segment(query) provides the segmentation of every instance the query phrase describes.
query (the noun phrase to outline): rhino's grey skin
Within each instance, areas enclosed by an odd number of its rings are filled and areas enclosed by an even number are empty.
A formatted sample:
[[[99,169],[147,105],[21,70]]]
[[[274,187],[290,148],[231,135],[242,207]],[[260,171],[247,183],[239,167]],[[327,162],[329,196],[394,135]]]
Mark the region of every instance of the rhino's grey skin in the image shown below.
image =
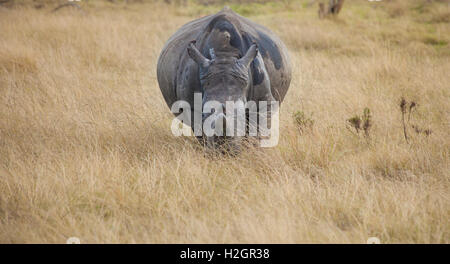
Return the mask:
[[[188,23],[180,28],[165,44],[158,60],[157,75],[159,85],[165,100],[169,107],[178,100],[184,100],[194,107],[194,93],[199,92],[206,96],[205,90],[207,85],[214,86],[210,82],[223,82],[222,86],[211,89],[207,99],[220,101],[229,100],[237,100],[240,95],[236,95],[236,89],[244,92],[244,101],[252,100],[257,102],[263,100],[269,101],[276,100],[282,102],[288,90],[291,78],[291,68],[287,49],[280,39],[268,29],[249,20],[235,13],[230,8],[225,8],[216,14],[204,17]],[[230,82],[235,74],[226,70],[231,69],[231,65],[235,65],[246,53],[250,57],[255,54],[247,68],[240,67],[236,72],[249,79],[246,87],[233,87],[237,85]],[[197,49],[206,60],[216,62],[211,70],[221,72],[208,82],[200,81],[204,77],[206,70],[202,67],[202,63],[208,64],[200,58],[194,61]],[[253,54],[249,50],[254,42],[257,47]],[[194,41],[195,45],[189,43]]]

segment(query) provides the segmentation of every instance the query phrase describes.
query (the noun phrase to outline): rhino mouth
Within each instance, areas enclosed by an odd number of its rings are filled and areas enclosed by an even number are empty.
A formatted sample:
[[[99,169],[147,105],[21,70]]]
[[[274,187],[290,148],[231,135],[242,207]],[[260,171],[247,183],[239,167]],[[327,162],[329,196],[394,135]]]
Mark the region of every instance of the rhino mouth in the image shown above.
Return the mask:
[[[211,136],[206,136],[206,146],[209,148],[213,149],[217,149],[223,147],[225,147],[232,139],[232,137],[222,136],[218,136],[215,135]]]
[[[211,129],[215,132],[209,135],[204,134],[203,136],[205,140],[205,144],[208,150],[212,152],[219,152],[223,154],[237,154],[239,151],[239,137],[235,136],[231,136],[227,135],[226,122],[227,124],[227,117],[223,113],[219,113],[216,117]]]
[[[209,153],[218,153],[223,154],[236,155],[240,153],[240,147],[239,142],[235,137],[225,136],[217,136],[213,135],[215,136],[206,136],[206,148]]]

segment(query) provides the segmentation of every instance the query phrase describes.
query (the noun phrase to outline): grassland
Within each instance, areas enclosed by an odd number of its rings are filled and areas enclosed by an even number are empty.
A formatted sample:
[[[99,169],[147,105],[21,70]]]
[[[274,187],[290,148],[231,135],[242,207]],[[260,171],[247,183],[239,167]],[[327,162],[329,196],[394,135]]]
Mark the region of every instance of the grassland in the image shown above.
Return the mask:
[[[84,243],[364,243],[368,237],[379,237],[382,243],[450,243],[450,237],[450,9],[448,1],[395,1],[373,2],[348,0],[338,18],[319,20],[316,5],[309,6],[307,1],[284,1],[276,3],[230,5],[238,12],[270,28],[283,39],[290,51],[293,68],[293,80],[287,96],[281,107],[280,144],[272,149],[248,149],[237,157],[208,158],[193,138],[175,137],[170,132],[172,116],[164,102],[156,81],[156,61],[163,44],[181,25],[195,18],[221,10],[221,5],[202,6],[191,2],[186,5],[155,3],[112,3],[101,1],[81,1],[82,12],[67,7],[52,14],[55,3],[24,1],[10,7],[0,8],[0,243],[64,243],[68,237],[77,236]],[[366,107],[371,111],[371,125],[367,135],[354,129],[348,119],[363,112]],[[410,115],[406,113],[408,144],[405,139],[399,102],[402,97],[417,104]]]

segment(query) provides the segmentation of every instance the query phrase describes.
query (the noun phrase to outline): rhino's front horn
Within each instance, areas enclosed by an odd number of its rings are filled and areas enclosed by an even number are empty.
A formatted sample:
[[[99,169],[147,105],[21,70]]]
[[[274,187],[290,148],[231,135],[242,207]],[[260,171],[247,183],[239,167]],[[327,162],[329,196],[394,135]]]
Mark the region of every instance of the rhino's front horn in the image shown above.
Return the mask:
[[[225,136],[226,126],[226,119],[227,121],[225,114],[221,113],[219,113],[215,118],[211,128],[214,129],[214,134],[211,136],[207,136],[206,140],[207,146],[208,147],[212,149],[216,148],[216,143],[217,137],[220,137]]]
[[[204,57],[196,47],[195,44],[196,43],[195,41],[191,41],[188,45],[187,49],[188,53],[188,54],[196,63],[202,67],[207,68],[210,64],[212,62],[205,57]]]
[[[225,114],[221,113],[219,113],[216,118],[213,124],[214,124],[215,134],[217,136],[225,136],[226,126],[226,118]]]

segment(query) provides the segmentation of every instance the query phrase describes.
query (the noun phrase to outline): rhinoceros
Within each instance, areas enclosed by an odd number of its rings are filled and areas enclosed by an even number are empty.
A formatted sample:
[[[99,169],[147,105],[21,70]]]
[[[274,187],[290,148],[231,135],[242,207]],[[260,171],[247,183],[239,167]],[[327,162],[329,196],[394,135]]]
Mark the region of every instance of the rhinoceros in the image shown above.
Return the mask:
[[[184,121],[195,131],[201,130],[202,125],[212,113],[206,113],[202,110],[206,103],[212,101],[221,103],[225,107],[226,101],[243,102],[259,102],[264,101],[271,102],[276,101],[281,104],[288,90],[291,79],[291,67],[287,49],[281,40],[267,28],[237,14],[226,6],[218,13],[194,20],[181,27],[177,32],[172,35],[163,48],[158,60],[157,69],[157,77],[160,89],[167,104],[171,108],[174,103],[181,100],[192,106],[196,103],[195,95],[200,95],[201,109],[192,109],[177,116],[185,117]],[[225,135],[222,137],[206,136],[207,145],[210,146],[219,141],[223,142],[223,138],[232,138],[228,141],[235,142],[236,137]],[[201,132],[195,134],[200,138],[205,138],[205,134]],[[190,121],[201,119],[199,125]]]

